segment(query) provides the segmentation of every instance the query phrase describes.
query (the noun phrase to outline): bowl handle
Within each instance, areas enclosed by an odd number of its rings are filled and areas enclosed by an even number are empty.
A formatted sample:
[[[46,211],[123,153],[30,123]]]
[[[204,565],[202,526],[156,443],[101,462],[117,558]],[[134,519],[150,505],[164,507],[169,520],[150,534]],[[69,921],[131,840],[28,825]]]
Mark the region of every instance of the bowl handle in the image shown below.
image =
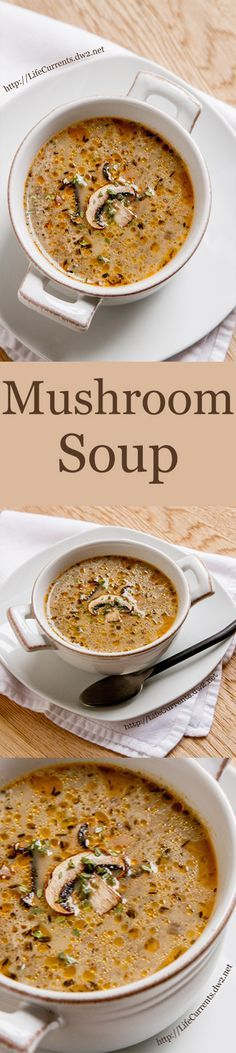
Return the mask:
[[[187,554],[177,561],[177,564],[187,577],[188,586],[190,594],[190,599],[191,605],[208,596],[214,594],[215,590],[213,581],[204,563],[195,556],[191,554]],[[187,576],[190,572],[190,577]]]
[[[19,642],[28,652],[37,651],[50,648],[55,649],[55,645],[48,638],[43,636],[37,628],[37,625],[34,619],[30,604],[28,607],[21,606],[19,607],[9,607],[7,611],[7,618]],[[31,624],[26,624],[30,618]]]
[[[33,267],[30,266],[18,291],[18,299],[26,306],[52,319],[56,318],[57,322],[68,326],[81,332],[87,331],[97,309],[102,302],[102,298],[86,296],[71,288],[71,300],[64,286],[54,282],[47,278]]]
[[[41,1041],[49,1031],[59,1027],[62,1023],[62,1019],[55,1016],[46,1010],[23,1006],[22,1008],[14,1012],[0,1011],[0,1047],[1,1053],[9,1053],[9,1050],[18,1053],[32,1053]]]
[[[200,101],[187,91],[173,82],[163,76],[154,74],[147,72],[139,72],[129,90],[128,95],[140,101],[146,101],[149,96],[154,95],[160,96],[166,99],[175,105],[176,109],[176,120],[190,133],[193,128],[195,123],[201,112],[202,108]]]

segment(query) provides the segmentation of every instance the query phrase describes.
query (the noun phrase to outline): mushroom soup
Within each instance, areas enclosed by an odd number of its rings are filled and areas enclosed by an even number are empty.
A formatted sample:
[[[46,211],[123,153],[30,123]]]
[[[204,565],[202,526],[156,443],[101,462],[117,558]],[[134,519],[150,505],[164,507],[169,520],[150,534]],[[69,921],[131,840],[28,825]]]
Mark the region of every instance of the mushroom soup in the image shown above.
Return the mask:
[[[2,789],[0,795],[1,838],[0,845],[0,971],[10,978],[38,987],[72,991],[102,990],[135,981],[159,970],[179,958],[201,934],[214,908],[217,886],[216,860],[206,827],[188,806],[168,789],[138,774],[113,767],[69,763],[38,770]]]
[[[168,577],[149,563],[116,555],[90,558],[67,569],[52,584],[46,597],[46,610],[48,621],[53,629],[64,639],[87,649],[104,653],[129,651],[143,647],[155,641],[170,629],[177,615],[178,602],[176,590]]]
[[[34,239],[43,252],[62,270],[80,281],[101,286],[119,286],[143,280],[157,272],[175,256],[185,240],[192,222],[194,205],[192,184],[183,160],[171,145],[154,132],[139,123],[108,117],[96,117],[66,127],[43,145],[33,160],[25,185],[25,208],[28,226]]]

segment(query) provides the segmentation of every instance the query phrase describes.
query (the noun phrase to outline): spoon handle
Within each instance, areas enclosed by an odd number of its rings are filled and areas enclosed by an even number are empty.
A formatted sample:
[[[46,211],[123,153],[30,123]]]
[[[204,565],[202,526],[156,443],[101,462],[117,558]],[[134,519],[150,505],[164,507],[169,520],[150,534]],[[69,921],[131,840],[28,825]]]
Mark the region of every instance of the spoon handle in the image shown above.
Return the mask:
[[[222,642],[231,636],[236,632],[236,618],[231,622],[225,628],[213,634],[191,646],[158,662],[152,669],[148,678],[150,678],[184,661],[205,650]]]

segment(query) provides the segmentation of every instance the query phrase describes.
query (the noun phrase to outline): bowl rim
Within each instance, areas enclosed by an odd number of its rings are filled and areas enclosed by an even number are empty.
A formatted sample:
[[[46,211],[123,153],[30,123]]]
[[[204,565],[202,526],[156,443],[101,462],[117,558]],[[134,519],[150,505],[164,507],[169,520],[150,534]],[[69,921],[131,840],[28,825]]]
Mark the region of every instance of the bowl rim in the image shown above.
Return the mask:
[[[181,567],[170,557],[154,546],[139,542],[123,539],[113,539],[107,536],[107,544],[112,543],[115,547],[122,543],[132,546],[137,545],[143,549],[161,556],[164,561],[177,567],[186,590],[185,610],[180,614],[179,594],[176,587],[175,589],[178,601],[178,607],[173,624],[167,631],[150,643],[138,648],[121,651],[96,651],[68,641],[53,629],[45,614],[46,626],[37,613],[35,599],[35,592],[39,584],[41,576],[49,570],[54,561],[49,561],[38,574],[34,582],[31,594],[31,603],[34,616],[41,629],[48,637],[74,654],[86,657],[111,661],[127,658],[128,659],[143,654],[151,653],[159,646],[172,639],[182,626],[188,615],[191,607],[191,599],[188,585]],[[84,547],[88,548],[99,547],[99,539],[94,539],[77,546],[66,554],[73,557],[73,552]],[[149,562],[143,557],[136,556],[140,561]],[[76,564],[72,562],[64,569],[69,569]],[[67,558],[65,553],[64,556],[59,557],[60,561]],[[89,556],[77,560],[76,562],[81,562]],[[63,574],[63,570],[57,575],[58,579]],[[106,541],[101,539],[100,544],[105,545]],[[48,588],[53,584],[53,578]]]
[[[173,116],[147,103],[129,96],[115,95],[117,96],[99,95],[84,98],[78,101],[73,100],[65,106],[55,107],[31,127],[22,140],[14,154],[9,173],[7,191],[8,208],[13,230],[21,247],[31,264],[35,266],[48,281],[54,281],[56,285],[63,286],[70,292],[76,291],[82,295],[102,299],[127,300],[132,297],[153,290],[175,275],[192,257],[203,239],[209,220],[212,202],[212,187],[208,167],[196,142],[191,138],[191,134]],[[57,114],[66,114],[73,107],[81,108],[87,104],[102,104],[106,102],[111,103],[132,104],[134,112],[144,108],[147,114],[147,120],[146,127],[150,127],[150,115],[159,115],[166,121],[170,130],[177,127],[184,141],[191,144],[191,150],[197,160],[202,177],[205,183],[205,201],[202,207],[203,217],[193,236],[194,214],[190,229],[184,242],[171,261],[153,274],[139,281],[118,286],[110,287],[82,282],[60,270],[53,261],[46,255],[29,234],[29,241],[32,245],[32,252],[25,244],[24,237],[17,222],[11,198],[15,167],[18,158],[28,140],[34,137],[35,132]],[[191,170],[189,170],[194,196],[194,211],[195,213],[195,185]],[[22,211],[25,218],[24,205],[22,201]],[[167,140],[172,146],[172,140],[167,136]],[[177,264],[181,253],[183,257]],[[137,119],[137,123],[145,123]]]
[[[134,996],[138,997],[156,988],[168,987],[172,981],[186,973],[186,980],[194,965],[201,967],[201,960],[207,957],[212,947],[224,930],[236,905],[236,888],[234,888],[227,907],[213,932],[206,939],[205,935],[211,927],[215,911],[211,915],[201,935],[179,959],[155,973],[150,973],[150,976],[125,985],[95,992],[70,992],[66,993],[48,988],[35,988],[7,977],[0,973],[0,990],[5,987],[10,992],[24,996],[31,1002],[57,1003],[67,1005],[111,1004],[120,1000],[126,1001]],[[229,826],[234,827],[234,862],[236,871],[236,822],[232,808],[218,781],[213,777],[192,758],[184,758],[185,766],[190,775],[192,770],[198,773],[200,779],[206,788],[206,794],[209,789],[220,799],[226,813]],[[99,763],[87,758],[79,760],[79,764],[90,764]],[[116,765],[115,758],[105,760],[105,765],[111,767]],[[65,758],[59,762],[55,759],[55,766],[62,766],[69,761]],[[140,768],[135,770],[142,776],[142,762],[140,762]],[[120,764],[121,770],[127,770],[125,764]],[[146,776],[155,782],[155,775]],[[51,762],[53,758],[48,758],[45,767]],[[71,759],[69,763],[78,763],[78,761]]]

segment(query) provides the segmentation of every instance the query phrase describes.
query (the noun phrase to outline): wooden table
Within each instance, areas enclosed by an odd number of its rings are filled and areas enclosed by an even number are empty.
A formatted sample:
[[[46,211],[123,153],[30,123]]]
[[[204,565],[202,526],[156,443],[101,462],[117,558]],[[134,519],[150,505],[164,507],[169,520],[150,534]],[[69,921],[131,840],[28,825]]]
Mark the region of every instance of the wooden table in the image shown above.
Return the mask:
[[[235,511],[230,508],[221,509],[217,508],[136,508],[128,509],[124,507],[117,508],[85,507],[79,510],[74,508],[28,508],[24,511],[67,516],[82,520],[92,520],[96,522],[118,524],[144,530],[171,541],[199,549],[235,556]],[[22,709],[5,697],[0,697],[0,751],[2,756],[11,756],[104,757],[112,755],[104,750],[62,730],[42,716]],[[236,723],[235,718],[236,684],[236,657],[227,664],[224,670],[212,730],[206,738],[184,738],[174,751],[172,755],[213,756],[236,756]]]
[[[236,99],[235,37],[236,31],[235,8],[235,0],[170,0],[128,0],[86,0],[20,0],[20,6],[54,17],[101,35],[133,51],[158,62],[176,73],[195,86],[217,96],[230,103],[234,103]],[[228,360],[236,359],[236,343],[234,337],[227,355]],[[0,352],[0,360],[8,360],[4,351]]]

